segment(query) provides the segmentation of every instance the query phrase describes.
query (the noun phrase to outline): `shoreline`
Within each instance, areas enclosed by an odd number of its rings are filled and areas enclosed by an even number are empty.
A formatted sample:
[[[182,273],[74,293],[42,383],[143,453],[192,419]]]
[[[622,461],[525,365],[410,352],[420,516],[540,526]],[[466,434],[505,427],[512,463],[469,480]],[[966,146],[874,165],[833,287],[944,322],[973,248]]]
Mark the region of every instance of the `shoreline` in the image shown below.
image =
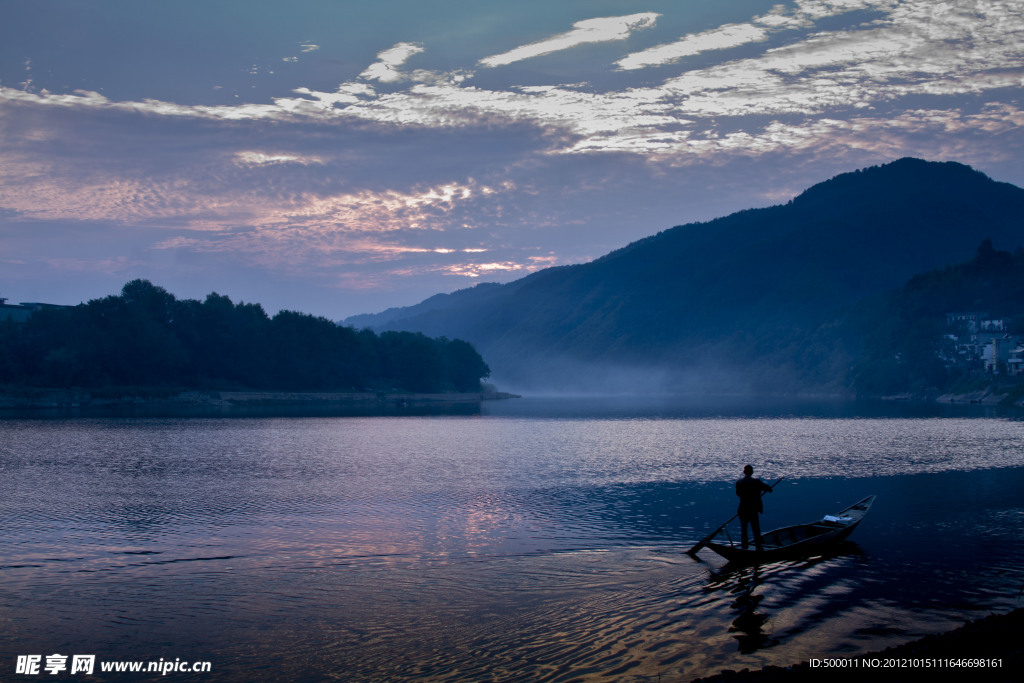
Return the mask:
[[[929,635],[911,642],[864,654],[815,658],[818,664],[812,667],[810,659],[787,667],[769,666],[755,670],[745,669],[738,671],[723,669],[720,673],[692,680],[691,683],[788,683],[796,681],[838,680],[904,681],[946,670],[957,675],[970,672],[971,680],[998,681],[1018,681],[1024,668],[1024,647],[1019,634],[1024,631],[1024,607],[1002,614],[993,614],[968,622],[952,631]],[[959,661],[997,660],[998,666],[981,667],[942,664]],[[826,666],[823,662],[837,663],[841,660],[851,662],[845,666]]]
[[[134,386],[119,387],[55,389],[34,387],[0,387],[0,410],[41,409],[148,405],[153,406],[213,406],[218,407],[268,405],[364,405],[394,402],[412,404],[463,403],[521,398],[519,394],[498,391],[417,393],[396,390],[335,392],[316,391],[199,389]],[[751,395],[725,393],[712,396],[768,398],[785,398],[883,402],[928,405],[979,405],[993,407],[1024,408],[1024,399],[1010,400],[1011,392],[994,390],[990,388],[966,393],[950,393],[925,395],[910,393],[875,396],[857,396],[846,394],[811,393]]]
[[[409,408],[419,409],[470,408],[486,401],[519,398],[514,394],[492,391],[460,393],[368,392],[327,392],[184,390],[126,387],[95,390],[72,390],[23,389],[0,393],[0,414],[36,415],[58,413],[62,415],[94,414],[116,414],[122,412],[133,412],[183,414],[224,414],[262,412],[270,410],[327,412],[336,411],[363,414]]]
[[[1024,408],[1024,399],[1011,400],[1011,393],[1006,391],[1000,393],[990,389],[965,393],[947,393],[929,397],[911,394],[910,393],[881,396],[876,398],[883,401],[896,402],[946,404],[963,405],[978,405]]]

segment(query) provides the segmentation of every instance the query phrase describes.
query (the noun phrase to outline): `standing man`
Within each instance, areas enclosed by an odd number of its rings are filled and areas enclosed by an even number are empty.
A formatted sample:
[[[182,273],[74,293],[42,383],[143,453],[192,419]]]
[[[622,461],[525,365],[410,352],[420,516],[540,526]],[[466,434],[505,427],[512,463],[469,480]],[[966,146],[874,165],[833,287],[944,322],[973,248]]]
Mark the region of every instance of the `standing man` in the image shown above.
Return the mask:
[[[736,494],[740,500],[738,510],[738,514],[741,524],[741,533],[742,547],[746,550],[749,544],[747,528],[749,524],[753,532],[756,550],[763,551],[759,520],[759,514],[763,512],[762,492],[772,492],[771,486],[752,476],[754,470],[751,465],[746,465],[743,471],[745,476],[736,482]]]

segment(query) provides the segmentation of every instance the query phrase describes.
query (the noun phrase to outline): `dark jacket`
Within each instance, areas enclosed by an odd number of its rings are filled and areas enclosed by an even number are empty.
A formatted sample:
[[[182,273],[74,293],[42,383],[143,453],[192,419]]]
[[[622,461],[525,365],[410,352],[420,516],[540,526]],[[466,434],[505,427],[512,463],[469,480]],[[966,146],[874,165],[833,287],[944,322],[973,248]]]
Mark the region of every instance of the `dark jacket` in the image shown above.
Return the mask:
[[[741,499],[738,508],[738,514],[746,516],[763,512],[763,505],[761,497],[762,491],[769,492],[773,489],[759,479],[747,475],[736,482],[736,495]]]

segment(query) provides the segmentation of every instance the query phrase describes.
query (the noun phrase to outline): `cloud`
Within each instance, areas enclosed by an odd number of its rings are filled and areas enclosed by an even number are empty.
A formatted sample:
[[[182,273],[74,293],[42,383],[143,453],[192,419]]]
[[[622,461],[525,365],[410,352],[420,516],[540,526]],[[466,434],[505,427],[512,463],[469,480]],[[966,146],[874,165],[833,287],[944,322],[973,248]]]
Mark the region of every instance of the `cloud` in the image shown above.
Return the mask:
[[[219,198],[218,209],[232,215],[232,221],[225,221],[221,231],[171,237],[158,241],[152,248],[159,250],[182,249],[197,252],[232,254],[234,258],[253,264],[284,270],[352,263],[388,261],[414,254],[483,254],[487,248],[431,245],[416,242],[461,239],[454,236],[443,237],[448,233],[472,230],[472,223],[466,223],[465,211],[484,211],[476,202],[494,202],[499,194],[510,190],[511,186],[494,188],[471,181],[416,188],[403,192],[392,190],[317,195],[305,193],[259,199],[256,192],[246,197],[245,206],[230,206],[237,199],[228,194]],[[241,221],[236,214],[248,210],[248,216]],[[419,232],[425,237],[413,239],[411,234]]]
[[[620,70],[633,70],[654,66],[663,66],[700,53],[738,47],[767,40],[771,34],[779,31],[811,27],[816,20],[858,10],[878,10],[892,6],[892,0],[838,0],[830,2],[818,0],[799,0],[793,10],[779,4],[766,14],[755,18],[749,23],[727,24],[704,32],[686,35],[677,41],[652,47],[626,56],[615,63]]]
[[[25,127],[0,126],[0,210],[20,221],[104,221],[146,229],[167,229],[225,232],[244,225],[251,230],[272,230],[286,233],[294,226],[325,232],[356,230],[368,232],[470,226],[467,210],[494,203],[515,187],[510,182],[486,183],[473,180],[428,183],[397,179],[394,172],[376,185],[389,184],[395,189],[345,189],[342,185],[359,186],[358,178],[337,177],[338,168],[359,162],[361,153],[342,141],[320,154],[280,149],[256,150],[244,147],[234,152],[211,148],[200,156],[180,150],[181,144],[164,135],[152,139],[139,158],[121,159],[115,163],[97,164],[97,155],[121,153],[109,145],[110,125],[92,126],[81,140],[66,136],[52,139],[31,134]],[[276,143],[302,146],[302,141],[273,133]],[[45,127],[55,116],[36,117],[31,125]],[[248,141],[250,135],[232,142],[230,135],[221,137],[224,146]],[[360,164],[369,174],[378,173],[380,164]],[[215,135],[189,147],[208,147]],[[152,133],[157,122],[149,119],[145,129]],[[305,146],[321,146],[317,136]]]
[[[43,259],[44,263],[53,269],[60,272],[99,273],[110,275],[119,275],[148,265],[141,261],[124,257],[112,257],[108,258],[49,258]]]
[[[893,9],[885,22],[877,22],[861,30],[821,32],[791,44],[769,50],[761,56],[738,60],[691,72],[665,82],[664,88],[683,98],[682,110],[697,116],[741,116],[745,115],[814,114],[847,107],[862,108],[883,104],[912,95],[960,95],[1020,86],[1024,54],[1024,17],[1003,2],[941,3],[904,3]]]
[[[579,21],[573,24],[573,30],[552,37],[545,40],[519,47],[504,53],[483,58],[479,62],[482,66],[493,67],[507,65],[515,62],[572,48],[584,44],[627,39],[633,31],[653,27],[660,14],[647,12],[619,17],[598,18]]]
[[[668,64],[689,56],[712,50],[720,50],[766,40],[768,36],[768,29],[751,24],[730,24],[697,34],[689,35],[676,42],[657,46],[626,56],[615,63],[621,70],[633,70],[651,66],[658,66]]]
[[[0,87],[0,98],[24,104],[125,110],[165,116],[182,116],[231,121],[259,120],[356,122],[449,129],[485,125],[527,123],[559,134],[550,136],[551,152],[591,153],[608,152],[650,155],[654,158],[720,148],[707,122],[724,117],[847,117],[871,107],[894,106],[902,97],[979,94],[1020,87],[1024,78],[1024,17],[1011,0],[889,2],[864,0],[833,2],[802,0],[791,10],[778,9],[744,24],[730,24],[625,57],[618,64],[636,67],[666,63],[683,53],[760,40],[765,30],[810,26],[819,19],[858,9],[875,12],[856,19],[864,22],[852,28],[798,34],[788,42],[755,55],[689,71],[659,83],[604,92],[581,85],[527,85],[509,89],[486,89],[467,84],[463,74],[419,71],[404,75],[398,68],[424,47],[402,42],[378,54],[378,61],[362,72],[363,82],[346,82],[331,92],[296,87],[293,96],[275,98],[271,104],[252,103],[233,106],[185,105],[159,101],[115,102],[96,92],[76,91],[68,95]],[[635,28],[650,26],[657,15],[651,13],[581,21],[573,31],[485,60],[490,64],[504,63],[590,41],[622,38]],[[395,92],[379,93],[366,80],[396,83],[402,79],[414,81]],[[746,133],[757,140],[759,133],[755,127]]]
[[[309,155],[285,154],[270,154],[262,152],[250,151],[242,151],[234,154],[235,159],[237,164],[244,166],[263,166],[285,164],[296,164],[305,166],[310,165],[322,165],[326,162],[320,157]]]
[[[319,45],[312,43],[303,43],[299,45],[301,53],[308,53],[316,51],[320,49]],[[282,60],[287,63],[299,63],[299,57],[295,56],[282,57]]]
[[[209,214],[206,193],[199,189],[191,194],[184,183],[140,178],[98,170],[86,175],[78,175],[75,169],[56,168],[48,161],[8,152],[0,157],[0,201],[4,207],[18,211],[21,219],[36,220],[84,221],[112,221],[123,224],[142,223],[166,220],[179,220],[188,223],[192,229],[219,229],[220,225],[211,225],[206,218]],[[222,215],[225,222],[238,218],[238,214]]]
[[[377,54],[378,61],[365,69],[359,76],[366,80],[375,80],[386,83],[391,83],[403,80],[405,76],[397,69],[411,57],[424,51],[423,47],[416,44],[403,42],[395,45],[387,50],[381,52]]]
[[[265,120],[298,123],[373,125],[388,129],[479,129],[528,125],[544,132],[548,154],[628,154],[679,165],[713,157],[829,144],[822,130],[837,132],[836,121],[847,121],[843,139],[881,127],[888,116],[905,133],[914,124],[923,132],[938,130],[932,121],[915,114],[927,107],[912,98],[943,96],[989,97],[1009,105],[988,109],[982,118],[959,114],[961,130],[1005,127],[1014,121],[1018,93],[1024,81],[1024,15],[1013,0],[910,0],[898,4],[885,0],[802,0],[741,24],[730,24],[624,56],[617,64],[624,70],[667,64],[685,54],[763,42],[767,34],[800,27],[785,42],[746,56],[683,72],[659,82],[603,90],[585,85],[524,85],[504,89],[476,87],[459,72],[402,71],[398,68],[425,48],[415,43],[398,43],[377,55],[377,61],[362,72],[360,81],[346,82],[331,92],[302,87],[267,104],[251,103],[234,106],[188,105],[152,100],[116,102],[97,92],[79,91],[65,94],[0,87],[0,100],[26,106],[127,111],[156,116],[175,116],[231,122]],[[483,60],[491,66],[589,42],[622,39],[635,29],[650,27],[659,15],[649,13],[579,21],[572,31]],[[38,197],[21,196],[16,176],[28,168],[23,158],[18,172],[8,163],[4,205],[31,214],[73,215],[55,185]],[[235,153],[234,164],[251,169],[324,164],[316,155],[244,150]],[[90,216],[94,207],[116,205],[108,197],[128,190],[133,181],[120,186],[83,180],[64,188]],[[184,201],[176,208],[176,191],[157,183],[150,187],[130,187],[135,196],[150,196],[165,213],[193,220]],[[852,18],[853,26],[814,31],[817,20],[856,10],[871,10]],[[361,199],[355,195],[334,195],[335,211],[361,215]],[[444,183],[433,186],[437,197],[420,206],[437,208],[445,203]],[[116,213],[128,221],[139,202],[129,201]],[[395,197],[373,194],[380,206],[406,202]],[[375,81],[399,85],[381,93],[366,81]],[[246,212],[253,198],[247,197],[236,208]],[[474,200],[487,191],[473,188]]]
[[[450,274],[473,278],[476,278],[487,275],[492,275],[499,272],[528,272],[538,269],[537,267],[530,268],[532,264],[525,264],[512,261],[505,261],[501,262],[477,263],[462,263],[443,266],[439,270]]]
[[[761,127],[720,134],[712,133],[661,139],[659,148],[648,138],[635,141],[649,153],[695,165],[710,156],[723,161],[725,157],[757,157],[779,153],[841,154],[852,151],[868,152],[886,158],[907,155],[941,159],[1001,158],[997,136],[1008,134],[1024,123],[1024,110],[1007,105],[993,105],[975,113],[946,109],[918,109],[906,111],[894,116],[858,116],[841,119],[827,118],[791,123],[772,121]],[[621,147],[629,141],[615,140]],[[1013,155],[1015,151],[1006,150],[1004,155]]]

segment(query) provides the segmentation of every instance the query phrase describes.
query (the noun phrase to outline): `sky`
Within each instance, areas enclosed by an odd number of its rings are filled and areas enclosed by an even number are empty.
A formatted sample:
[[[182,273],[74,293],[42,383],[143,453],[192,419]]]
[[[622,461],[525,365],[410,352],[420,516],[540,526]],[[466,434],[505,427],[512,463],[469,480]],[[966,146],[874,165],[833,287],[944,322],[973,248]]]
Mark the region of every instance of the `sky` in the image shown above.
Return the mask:
[[[804,189],[840,173],[909,156],[966,163],[999,180],[1024,186],[1024,7],[1019,0],[672,0],[522,0],[518,2],[398,0],[0,0],[0,298],[70,304],[118,293],[130,279],[145,278],[182,298],[202,299],[211,292],[262,305],[270,314],[285,308],[337,319],[404,305],[483,282],[509,282],[546,267],[584,262],[666,228],[787,201]]]

